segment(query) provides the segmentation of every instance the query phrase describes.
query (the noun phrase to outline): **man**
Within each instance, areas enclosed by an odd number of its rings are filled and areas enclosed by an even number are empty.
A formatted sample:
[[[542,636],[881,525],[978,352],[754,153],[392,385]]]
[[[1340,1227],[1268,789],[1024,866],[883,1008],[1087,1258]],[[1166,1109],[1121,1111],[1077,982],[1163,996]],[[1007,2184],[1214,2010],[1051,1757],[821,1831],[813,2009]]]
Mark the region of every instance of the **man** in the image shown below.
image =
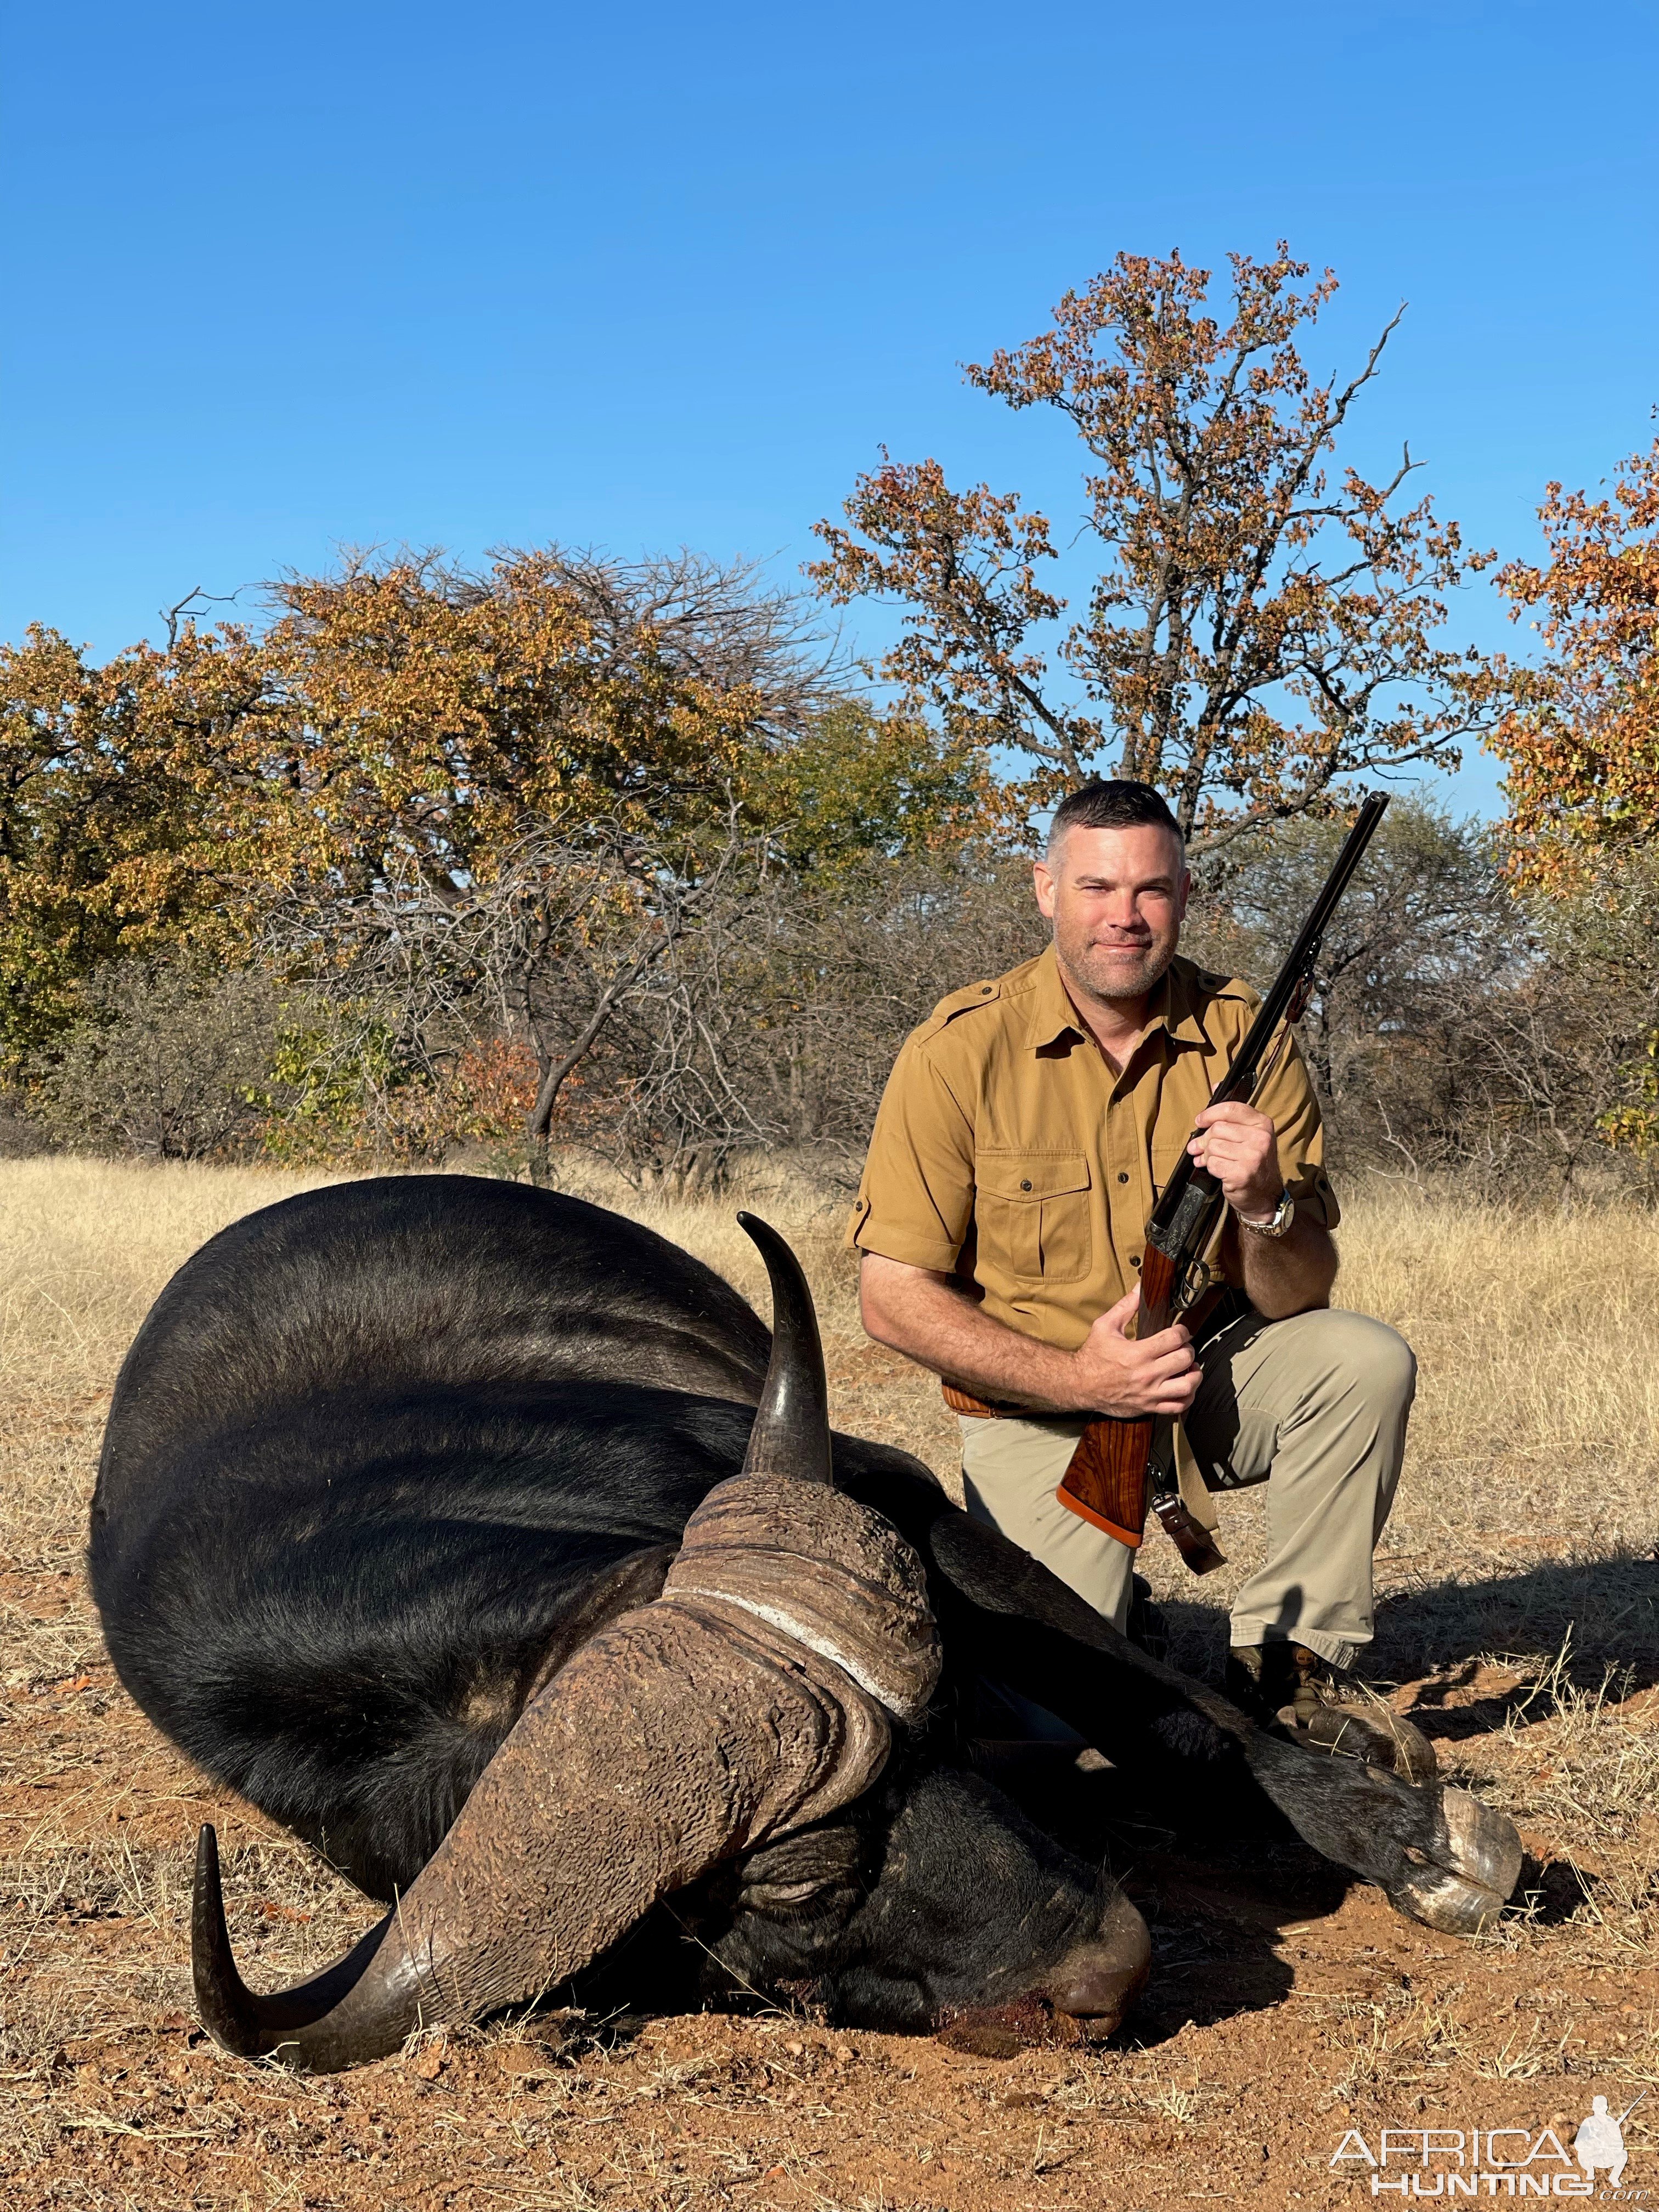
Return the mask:
[[[1406,1343],[1379,1322],[1330,1309],[1338,1208],[1323,1167],[1319,1109],[1292,1042],[1253,1103],[1208,1103],[1259,1003],[1247,985],[1205,973],[1176,953],[1190,886],[1178,825],[1151,787],[1124,781],[1091,783],[1061,802],[1034,884],[1054,942],[1038,959],[945,999],[902,1048],[884,1093],[848,1236],[861,1255],[861,1310],[866,1332],[937,1372],[960,1404],[967,1506],[1036,1555],[1121,1629],[1127,1623],[1133,1552],[1066,1508],[1056,1493],[1088,1415],[1176,1415],[1184,1431],[1182,1491],[1199,1519],[1216,1525],[1208,1492],[1266,1481],[1269,1553],[1232,1606],[1229,1691],[1258,1713],[1292,1711],[1301,1729],[1407,1771],[1433,1759],[1424,1740],[1348,1698],[1352,1661],[1373,1634],[1371,1559],[1399,1476],[1416,1368]],[[1230,1209],[1218,1252],[1237,1316],[1200,1346],[1181,1323],[1142,1340],[1131,1336],[1146,1218],[1184,1146],[1219,1180]]]

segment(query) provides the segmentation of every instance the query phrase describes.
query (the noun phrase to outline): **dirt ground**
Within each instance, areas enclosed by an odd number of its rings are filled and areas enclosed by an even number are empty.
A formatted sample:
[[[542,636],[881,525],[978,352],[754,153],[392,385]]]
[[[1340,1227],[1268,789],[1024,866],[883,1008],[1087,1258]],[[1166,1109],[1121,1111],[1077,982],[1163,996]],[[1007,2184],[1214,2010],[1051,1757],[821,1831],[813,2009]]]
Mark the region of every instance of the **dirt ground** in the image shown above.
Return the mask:
[[[8,1186],[4,1558],[0,1565],[0,2170],[8,2208],[457,2209],[778,2207],[781,2212],[1015,2212],[1199,2203],[1358,2206],[1377,2178],[1437,2195],[1479,2130],[1485,2196],[1514,2194],[1515,2175],[1570,2175],[1573,2134],[1598,2093],[1629,2116],[1623,2200],[1659,2203],[1659,1643],[1650,1498],[1655,1440],[1627,1400],[1614,1453],[1595,1450],[1595,1416],[1542,1467],[1522,1429],[1476,1454],[1449,1399],[1471,1387],[1468,1349],[1431,1291],[1409,1315],[1379,1273],[1352,1301],[1413,1326],[1425,1373],[1417,1455],[1382,1562],[1387,1600],[1370,1672],[1436,1741],[1443,1770],[1511,1811],[1532,1855],[1505,1923],[1472,1944],[1423,1930],[1239,1805],[1150,1806],[1092,1758],[1008,1775],[1042,1819],[1122,1876],[1154,1929],[1155,1974],[1142,2008],[1112,2041],[991,2051],[854,2032],[764,2007],[664,2020],[555,2015],[432,2038],[349,2076],[302,2081],[216,2053],[194,2022],[186,1963],[190,1854],[202,1820],[218,1824],[238,1957],[256,1987],[292,1979],[341,1950],[375,1911],[289,1838],[204,1782],[159,1738],[113,1681],[80,1575],[83,1516],[115,1357],[164,1273],[219,1220],[282,1190],[192,1184],[111,1260],[108,1222],[74,1224],[71,1205],[127,1203],[137,1185],[49,1186],[36,1174]],[[949,1426],[907,1370],[858,1339],[830,1236],[801,1218],[826,1314],[841,1422],[949,1456]],[[1147,1555],[1185,1664],[1213,1667],[1226,1595],[1191,1583],[1169,1550]],[[1250,1499],[1228,1502],[1226,1535],[1243,1571],[1260,1533]],[[1638,1300],[1649,1408],[1659,1323]],[[1561,1261],[1510,1249],[1492,1279]],[[1534,1510],[1495,1516],[1489,1500],[1504,1485]],[[1534,1336],[1533,1360],[1565,1356]]]

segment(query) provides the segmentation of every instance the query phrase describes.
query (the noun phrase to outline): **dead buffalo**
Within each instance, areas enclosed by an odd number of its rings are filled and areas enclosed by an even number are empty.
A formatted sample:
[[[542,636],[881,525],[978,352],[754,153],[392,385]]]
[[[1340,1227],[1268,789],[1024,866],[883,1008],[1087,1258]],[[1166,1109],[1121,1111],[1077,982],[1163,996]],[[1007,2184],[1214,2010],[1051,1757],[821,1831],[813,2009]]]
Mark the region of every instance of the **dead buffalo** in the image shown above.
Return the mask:
[[[286,1994],[250,1993],[230,1957],[211,1829],[199,1848],[192,1951],[202,2017],[223,2046],[328,2070],[391,2051],[413,2030],[535,1997],[600,1960],[647,1975],[653,1929],[748,1988],[806,1993],[840,2021],[923,2028],[953,2011],[1021,2003],[1113,2026],[1147,1972],[1146,1928],[1113,1884],[1062,1850],[965,1761],[954,1716],[981,1674],[1042,1700],[1118,1763],[1212,1759],[1260,1788],[1310,1844],[1439,1929],[1468,1932],[1507,1898],[1521,1863],[1513,1828],[1469,1796],[1317,1753],[1261,1727],[1117,1634],[1041,1565],[953,1506],[923,1467],[901,1452],[830,1432],[817,1331],[804,1276],[778,1236],[744,1216],[771,1275],[775,1334],[710,1270],[643,1227],[580,1200],[490,1180],[435,1176],[359,1182],[293,1198],[236,1223],[198,1252],[161,1294],[122,1367],[91,1518],[90,1577],[117,1671],[142,1708],[202,1768],[287,1825],[392,1911],[337,1966]]]

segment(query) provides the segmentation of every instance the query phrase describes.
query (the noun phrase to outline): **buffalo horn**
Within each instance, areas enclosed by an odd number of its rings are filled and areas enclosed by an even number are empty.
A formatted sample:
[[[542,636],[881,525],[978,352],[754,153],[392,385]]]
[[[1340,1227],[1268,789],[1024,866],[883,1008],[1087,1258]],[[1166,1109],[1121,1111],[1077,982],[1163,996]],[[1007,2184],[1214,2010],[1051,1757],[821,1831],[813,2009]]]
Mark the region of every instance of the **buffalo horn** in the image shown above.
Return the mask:
[[[798,1259],[785,1239],[764,1220],[742,1211],[737,1220],[758,1249],[768,1268],[773,1304],[772,1350],[743,1468],[744,1474],[774,1474],[828,1485],[833,1480],[826,1378],[820,1335],[811,1291]]]
[[[262,1996],[249,1990],[237,1970],[226,1923],[216,1830],[205,1824],[198,1833],[192,1907],[192,1976],[200,2017],[217,2045],[237,2056],[252,2057],[276,2053],[315,2071],[330,2071],[395,2047],[419,2021],[418,2002],[407,2019],[398,2016],[391,2036],[363,2033],[362,2014],[387,2008],[366,2002],[380,1996],[374,1963],[396,1912],[388,1914],[333,1966],[293,1990]]]
[[[777,1655],[803,1649],[756,1620],[662,1601],[622,1617],[578,1651],[525,1710],[428,1864],[379,1926],[332,1969],[294,1990],[257,1996],[241,1980],[230,1952],[210,1830],[201,1838],[194,1905],[192,1965],[200,2014],[216,2041],[239,2057],[273,2056],[300,2070],[329,2071],[389,2055],[416,2030],[472,2020],[564,1984],[665,1896],[805,1811],[807,1818],[864,1787],[883,1762],[890,1737],[879,1709],[838,1670],[815,1662],[781,1669]]]

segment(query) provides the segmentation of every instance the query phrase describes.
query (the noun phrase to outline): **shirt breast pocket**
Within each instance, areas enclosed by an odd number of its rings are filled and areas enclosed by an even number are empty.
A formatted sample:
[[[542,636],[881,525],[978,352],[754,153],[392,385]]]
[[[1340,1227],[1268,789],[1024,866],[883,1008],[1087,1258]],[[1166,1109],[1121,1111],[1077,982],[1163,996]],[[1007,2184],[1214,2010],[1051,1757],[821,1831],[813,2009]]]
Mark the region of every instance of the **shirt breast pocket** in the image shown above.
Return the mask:
[[[1061,1283],[1078,1280],[1090,1273],[1092,1254],[1090,1199],[1091,1179],[1088,1160],[1081,1154],[980,1153],[975,1163],[976,1188],[975,1212],[980,1255],[1013,1277],[1031,1282]]]

